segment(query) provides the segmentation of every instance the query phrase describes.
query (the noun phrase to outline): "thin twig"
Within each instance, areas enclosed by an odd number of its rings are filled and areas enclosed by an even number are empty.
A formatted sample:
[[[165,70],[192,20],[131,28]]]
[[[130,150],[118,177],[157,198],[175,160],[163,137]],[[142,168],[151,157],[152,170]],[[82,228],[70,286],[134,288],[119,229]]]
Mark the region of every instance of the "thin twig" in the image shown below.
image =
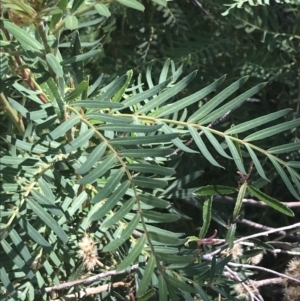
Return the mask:
[[[257,223],[250,221],[252,220],[243,219],[237,222],[243,224],[244,224],[257,229],[265,231],[272,230],[276,229],[271,227],[270,227]],[[278,234],[286,236],[288,234],[284,231],[278,231]]]
[[[263,299],[261,295],[260,295],[258,290],[257,290],[255,295],[249,288],[248,285],[244,283],[240,277],[237,272],[234,271],[227,266],[225,266],[225,270],[232,275],[235,279],[239,281],[251,297],[251,301],[252,300],[262,301]],[[252,280],[250,283],[251,284]]]
[[[65,301],[70,300],[81,300],[85,297],[91,295],[95,295],[105,291],[107,291],[112,287],[116,288],[114,287],[126,286],[127,284],[123,282],[118,282],[111,284],[107,284],[96,287],[86,288],[85,289],[75,293],[67,295],[64,296],[59,299],[52,299],[52,301],[56,301],[65,300]]]
[[[299,231],[300,229],[300,223],[296,223],[296,224],[291,225],[275,229],[270,230],[263,232],[254,234],[249,236],[243,237],[240,238],[235,241],[235,243],[239,243],[239,242],[262,236],[268,236],[270,234],[274,233],[278,232],[277,233],[283,230],[287,230],[297,228],[299,227]]]
[[[108,277],[110,276],[122,274],[130,272],[128,271],[130,270],[123,270],[119,271],[113,270],[114,271],[109,271],[98,274],[84,279],[67,282],[59,285],[45,288],[45,291],[48,293],[55,291],[63,290],[68,289],[75,286],[82,285],[86,285],[94,282],[102,278]],[[130,271],[132,271],[137,269],[138,268],[138,264],[136,264],[131,266]]]
[[[255,269],[267,272],[273,274],[274,274],[280,277],[284,278],[289,279],[300,284],[300,280],[297,279],[281,273],[275,271],[270,269],[254,265],[244,264],[242,264],[230,262],[227,264],[230,266],[236,267],[240,267],[250,269]]]
[[[252,280],[251,283],[252,283],[256,286],[254,287],[259,287],[268,285],[281,284],[284,280],[284,279],[280,277],[276,277],[274,278],[270,278],[257,281]]]
[[[252,199],[246,199],[246,198],[242,200],[242,203],[246,205],[249,205],[257,207],[268,207],[268,205],[266,203]],[[217,195],[219,196],[214,196],[213,200],[216,202],[228,203],[229,202],[235,203],[236,202],[236,198],[225,196]],[[280,203],[290,208],[299,207],[300,207],[300,202],[282,202]]]

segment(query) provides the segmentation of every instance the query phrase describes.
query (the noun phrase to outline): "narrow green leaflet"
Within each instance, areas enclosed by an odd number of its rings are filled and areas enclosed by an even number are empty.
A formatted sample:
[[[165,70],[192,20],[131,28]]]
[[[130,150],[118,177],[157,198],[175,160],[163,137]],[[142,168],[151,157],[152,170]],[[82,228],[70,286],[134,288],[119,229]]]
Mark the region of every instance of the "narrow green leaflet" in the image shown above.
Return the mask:
[[[19,253],[22,257],[26,263],[32,262],[33,260],[33,259],[26,245],[23,240],[15,229],[11,229],[9,232],[9,235],[11,239]]]
[[[126,108],[132,106],[136,104],[139,104],[140,102],[150,98],[162,91],[163,89],[167,87],[171,80],[170,79],[166,81],[143,92],[132,96],[123,101],[122,103],[125,109]],[[153,99],[150,101],[152,102],[157,99],[157,97]],[[142,108],[146,107],[149,102],[144,106]]]
[[[95,165],[105,152],[107,145],[103,142],[96,147],[88,157],[81,167],[76,170],[76,173],[81,174],[83,174],[89,172],[91,168]]]
[[[109,17],[111,16],[111,13],[108,8],[107,5],[99,3],[98,2],[95,6],[95,8],[100,15],[108,18]]]
[[[129,250],[128,254],[124,259],[118,266],[116,270],[119,271],[124,269],[131,265],[141,253],[143,249],[146,242],[146,235],[144,234],[139,238],[134,246],[131,250]]]
[[[160,83],[166,80],[169,72],[170,61],[169,57],[165,62],[160,74],[159,80],[159,84]]]
[[[164,273],[163,276],[165,278],[166,282],[172,286],[181,290],[193,293],[195,293],[195,289],[191,286],[182,281],[179,280],[181,279],[175,278],[173,277]]]
[[[101,224],[100,229],[101,231],[105,231],[110,227],[122,219],[132,208],[135,203],[135,198],[131,198],[131,199],[127,201],[123,204],[122,205],[117,212],[116,212],[111,216],[110,214]]]
[[[281,166],[273,155],[269,154],[267,154],[268,157],[274,166],[284,182],[291,194],[298,200],[300,200],[300,197],[294,188],[291,182]]]
[[[90,58],[95,56],[101,52],[100,48],[95,50],[92,50],[86,53],[80,54],[76,56],[69,59],[63,60],[60,64],[63,66],[68,65],[72,63],[81,61],[86,60]]]
[[[197,178],[201,176],[204,172],[203,170],[197,170],[199,171],[195,171],[179,179],[174,181],[164,192],[164,195],[166,195],[171,192],[175,190],[175,191],[183,187],[183,185],[186,185]]]
[[[47,96],[48,96],[50,101],[55,109],[56,112],[59,117],[63,117],[65,112],[65,104],[60,93],[60,91],[61,90],[57,89],[57,86],[52,77],[49,77],[47,80],[45,85],[43,85],[43,88],[46,92]],[[59,80],[61,79],[60,77]]]
[[[288,166],[298,169],[300,169],[300,162],[296,161],[290,161],[286,163]]]
[[[239,171],[243,173],[242,174],[246,175],[247,173],[243,165],[242,158],[241,160],[240,155],[237,149],[231,139],[227,136],[225,136],[225,139],[231,153],[235,163]]]
[[[9,102],[12,106],[15,109],[22,114],[22,116],[26,117],[30,114],[28,110],[18,102],[13,99],[8,97]]]
[[[47,55],[46,53],[46,58],[47,62],[54,72],[58,77],[63,77],[64,74],[63,71],[62,67],[59,62],[57,58],[52,53],[48,53]]]
[[[275,154],[279,154],[291,152],[295,151],[299,151],[300,149],[300,142],[293,142],[295,143],[291,143],[278,146],[274,147],[271,148],[267,150],[269,152],[267,153]]]
[[[159,198],[155,197],[151,195],[139,195],[139,200],[144,203],[152,206],[156,208],[163,208],[161,209],[167,208],[170,204],[169,202]]]
[[[43,46],[27,32],[15,24],[4,19],[1,20],[1,21],[6,29],[7,29],[9,33],[11,33],[14,38],[20,43],[24,50],[42,51],[43,50]]]
[[[145,125],[129,125],[119,124],[115,124],[109,125],[111,124],[106,124],[98,127],[99,130],[104,130],[120,132],[124,132],[135,133],[133,132],[145,133],[154,132],[161,128],[161,125],[155,125],[151,126]]]
[[[195,77],[197,73],[197,71],[195,71],[190,74],[181,80],[173,86],[167,89],[155,98],[154,98],[145,105],[138,110],[138,113],[146,113],[157,107],[159,107],[168,100],[170,99],[184,89]],[[159,86],[162,85],[161,83]]]
[[[218,109],[214,110],[209,114],[202,119],[197,122],[202,125],[203,125],[211,122],[216,120],[221,117],[228,112],[241,104],[249,98],[260,91],[266,84],[265,82],[254,87],[235,98]]]
[[[167,6],[167,0],[152,0],[152,2],[154,2],[158,4],[159,5],[163,6]]]
[[[229,248],[232,249],[234,244],[235,237],[236,231],[236,223],[231,223],[226,235],[226,241],[229,245]]]
[[[17,300],[18,296],[18,294],[13,285],[8,277],[8,274],[4,267],[3,268],[1,261],[0,263],[0,277],[2,285],[8,290],[9,294]],[[9,301],[12,300],[14,299],[9,299]]]
[[[131,70],[129,70],[126,74],[126,80],[123,86],[115,93],[113,98],[112,99],[113,102],[120,102],[121,98],[122,100],[123,95],[128,87],[131,81],[133,75],[133,71]]]
[[[300,192],[300,176],[295,170],[288,166],[287,165],[287,169],[291,176],[292,180],[296,186],[299,192]]]
[[[45,239],[25,218],[21,216],[18,219],[19,224],[27,235],[34,241],[42,247],[48,252],[52,251],[52,247]]]
[[[75,90],[74,90],[67,95],[66,96],[64,99],[65,102],[68,103],[69,103],[75,99],[81,96],[83,92],[87,89],[88,85],[88,83],[87,81],[83,81],[78,85],[76,86]]]
[[[151,242],[155,245],[158,243],[165,245],[174,246],[178,246],[183,244],[183,241],[177,238],[178,237],[171,236],[172,232],[168,231],[159,231],[157,227],[154,233],[150,227],[150,225],[147,225],[147,226],[151,240],[154,240]],[[142,224],[140,227],[140,230],[143,230]],[[139,229],[139,227],[136,228]]]
[[[139,2],[136,0],[118,0],[116,1],[126,6],[137,10],[144,11],[145,9],[144,5],[143,5]]]
[[[199,239],[201,239],[205,238],[206,235],[210,225],[211,219],[211,215],[213,198],[212,197],[208,199],[204,202],[204,204],[202,210],[203,225],[202,226],[199,233]]]
[[[165,107],[165,109],[156,116],[160,117],[172,114],[173,113],[185,108],[194,103],[202,99],[207,95],[215,90],[218,86],[222,84],[225,79],[225,76],[223,76],[217,80],[210,85],[197,92],[174,103]]]
[[[176,214],[166,213],[162,213],[151,210],[145,210],[144,209],[143,214],[145,221],[151,223],[151,221],[162,223],[166,223],[178,221],[180,218],[180,216]]]
[[[194,192],[197,196],[204,196],[221,195],[232,194],[237,192],[237,189],[232,187],[219,185],[209,185],[207,186],[203,186]]]
[[[65,243],[68,239],[68,237],[64,231],[52,217],[43,209],[40,205],[29,198],[26,199],[26,200],[30,207],[34,212],[50,229]]]
[[[98,210],[92,214],[90,220],[93,221],[98,220],[100,219],[110,211],[121,199],[124,195],[128,189],[130,185],[130,181],[126,181],[122,183],[116,190],[105,202],[101,207],[101,203],[96,204],[100,206],[97,206]]]
[[[66,154],[71,152],[82,146],[91,139],[95,132],[93,128],[83,133],[79,136],[69,143],[63,146],[62,147],[62,152]]]
[[[200,297],[203,301],[211,301],[211,300],[205,292],[200,285],[196,284],[195,285],[196,290]]]
[[[210,142],[214,147],[217,152],[224,157],[228,159],[232,159],[233,158],[226,154],[226,153],[219,142],[218,141],[209,130],[203,127],[201,127],[202,132],[203,132]]]
[[[51,189],[51,186],[49,186],[49,183],[44,180],[45,179],[41,177],[41,178],[38,179],[38,182],[44,194],[51,202],[55,203],[55,197]]]
[[[159,250],[156,254],[160,261],[161,260],[167,262],[165,263],[175,264],[190,263],[194,263],[195,259],[195,254],[186,256],[184,255],[171,254],[167,252],[161,252],[160,254]]]
[[[246,182],[242,184],[239,190],[239,192],[236,201],[233,213],[233,221],[236,221],[239,215],[240,211],[242,207],[242,205],[243,199],[245,195],[247,190],[248,185]]]
[[[126,136],[121,138],[117,138],[110,140],[110,144],[115,145],[131,145],[150,144],[159,144],[169,142],[174,139],[178,138],[178,133],[172,133],[170,134],[159,135],[151,136],[144,136],[132,137],[128,137]]]
[[[92,95],[95,92],[97,92],[101,83],[103,78],[103,74],[101,74],[94,83],[90,86],[89,85],[88,92],[88,96]],[[101,41],[99,40],[97,44]]]
[[[47,197],[39,192],[35,190],[31,190],[31,193],[35,200],[40,204],[47,210],[53,214],[58,216],[62,216],[63,214],[63,212],[57,207],[55,203],[52,199]]]
[[[37,166],[46,166],[44,162],[42,162],[39,158],[31,157],[22,157],[6,156],[2,156],[1,158],[1,162],[2,164],[13,165],[32,166],[30,167]]]
[[[154,255],[152,253],[151,255],[146,266],[142,280],[139,285],[138,291],[137,292],[137,296],[138,298],[142,296],[145,293],[152,278],[153,273],[156,266],[156,260]]]
[[[20,140],[10,136],[6,136],[6,138],[7,142],[17,147],[26,151],[39,154],[44,153],[48,151],[48,148],[45,147],[36,143],[37,144],[31,144],[27,142]]]
[[[296,128],[299,126],[300,126],[300,117],[299,119],[295,119],[287,122],[277,124],[277,125],[258,131],[244,138],[244,141],[254,141],[263,139],[271,136],[276,135],[284,131],[285,131]]]
[[[61,137],[66,134],[67,131],[69,130],[80,121],[80,116],[76,115],[72,116],[71,117],[71,118],[61,124],[54,130],[48,134],[47,135],[46,137],[48,141],[53,141],[60,137]]]
[[[247,143],[243,144],[245,145],[252,160],[254,164],[257,171],[262,178],[268,181],[269,181],[266,176],[263,168],[255,153],[252,149],[250,145]]]
[[[207,160],[212,164],[219,167],[223,168],[225,168],[218,164],[218,163],[213,157],[208,150],[206,146],[201,137],[197,131],[194,127],[188,124],[188,128],[191,135],[194,140],[200,151]]]
[[[283,204],[279,201],[265,194],[256,188],[252,186],[249,185],[248,188],[249,192],[254,196],[256,197],[261,201],[265,203],[269,206],[280,212],[285,214],[289,216],[294,216],[294,212],[289,208]]]
[[[159,301],[168,301],[168,290],[166,282],[162,274],[161,276],[160,274],[159,279]]]
[[[156,294],[156,290],[155,288],[151,288],[145,292],[138,300],[141,301],[147,301],[151,299],[151,297],[155,296]]]
[[[114,154],[110,154],[112,155],[107,156],[107,158],[93,170],[88,174],[82,178],[83,179],[78,180],[78,184],[82,185],[85,184],[90,184],[92,183],[103,175],[109,170],[111,169],[114,164],[116,160],[116,158]]]
[[[102,89],[101,91],[105,92],[96,100],[101,102],[110,101],[116,102],[117,101],[113,101],[113,96],[117,94],[118,94],[116,100],[121,94],[121,98],[123,94],[122,90],[126,84],[128,80],[128,76],[127,74],[118,78],[118,77],[110,84]]]
[[[165,149],[161,148],[163,149],[132,149],[122,150],[117,153],[121,156],[133,158],[152,157],[165,157],[171,154],[175,150],[171,149]]]
[[[84,115],[86,116],[86,118],[93,124],[103,123],[106,122],[111,123],[115,123],[119,124],[122,123],[127,124],[132,123],[132,119],[130,116],[129,118],[118,116],[114,116],[109,114],[99,113],[88,113]]]
[[[29,268],[25,263],[23,259],[19,256],[5,239],[1,239],[1,245],[4,251],[19,269],[33,282],[36,282],[36,279],[35,275]]]
[[[167,186],[167,181],[159,178],[158,179],[154,178],[144,177],[142,176],[138,176],[133,179],[135,185],[141,187],[154,189],[159,188],[163,188]]]
[[[179,138],[176,138],[172,140],[173,144],[180,149],[185,152],[190,153],[196,153],[198,152],[186,146]],[[159,121],[156,123],[163,124],[162,129],[166,134],[173,133],[174,133],[173,129],[167,125]]]
[[[196,122],[201,119],[204,118],[227,98],[231,95],[238,89],[247,81],[249,77],[245,76],[246,77],[241,78],[219,93],[209,101],[206,103],[194,113],[189,117],[188,122]]]
[[[108,180],[105,185],[96,195],[91,201],[92,204],[100,202],[112,193],[120,182],[124,174],[124,169],[122,168],[121,168],[114,173],[112,174]]]
[[[136,214],[133,218],[126,226],[126,227],[122,232],[117,238],[113,240],[105,246],[104,247],[102,251],[104,252],[108,252],[112,251],[116,249],[124,243],[132,234],[140,220],[140,215],[138,214]]]
[[[85,100],[77,101],[72,105],[75,107],[91,108],[106,109],[123,108],[123,105],[118,103],[114,103],[106,101],[98,101],[97,99],[95,100]]]
[[[235,126],[224,132],[227,134],[235,134],[251,130],[255,127],[255,128],[259,126],[277,119],[289,113],[293,109],[286,109],[273,113],[260,117],[254,119]]]
[[[171,176],[171,175],[175,174],[175,169],[158,165],[150,164],[134,163],[136,164],[131,164],[127,165],[128,169],[131,170],[138,172],[145,173],[150,173],[167,176]]]

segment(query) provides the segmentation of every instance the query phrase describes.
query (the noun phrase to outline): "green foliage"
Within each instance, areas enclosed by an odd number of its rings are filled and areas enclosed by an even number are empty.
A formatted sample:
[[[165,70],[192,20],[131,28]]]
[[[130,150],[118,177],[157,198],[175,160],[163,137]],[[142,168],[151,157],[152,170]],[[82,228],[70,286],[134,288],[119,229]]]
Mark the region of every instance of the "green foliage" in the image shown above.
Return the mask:
[[[140,300],[174,300],[215,300],[219,295],[226,300],[237,300],[231,293],[233,281],[223,272],[228,263],[234,261],[231,256],[216,255],[207,260],[199,255],[199,246],[214,244],[214,237],[204,239],[215,221],[226,238],[222,243],[221,249],[232,248],[236,239],[237,223],[242,213],[244,197],[251,195],[286,216],[293,217],[294,213],[289,207],[262,191],[276,173],[291,195],[299,201],[300,181],[298,156],[299,142],[296,138],[283,143],[276,138],[283,132],[289,136],[299,127],[300,119],[287,109],[234,122],[226,122],[220,127],[214,126],[250,99],[260,94],[266,83],[247,84],[249,77],[231,74],[225,83],[226,75],[209,74],[200,88],[195,84],[198,74],[202,76],[204,71],[189,70],[191,63],[203,64],[207,69],[212,58],[210,40],[205,51],[198,49],[196,54],[191,54],[205,39],[205,35],[193,38],[184,10],[177,3],[160,0],[146,1],[126,0],[91,2],[61,0],[57,3],[29,1],[29,9],[15,1],[5,1],[1,29],[1,77],[4,83],[0,96],[1,104],[4,108],[5,124],[1,146],[1,199],[0,300],[52,300],[82,291],[80,286],[64,287],[55,294],[53,287],[101,273],[114,271],[116,279],[102,276],[90,285],[96,288],[103,284],[112,284],[112,288],[97,291],[103,301],[121,299],[129,292]],[[97,71],[106,69],[108,65],[96,66],[92,76],[86,75],[93,63],[107,60],[101,48],[124,45],[123,58],[132,37],[127,33],[118,40],[113,37],[117,17],[125,11],[124,20],[126,26],[132,17],[137,18],[132,26],[141,29],[138,22],[142,15],[139,11],[144,11],[155,24],[150,39],[141,38],[142,44],[108,74],[98,75]],[[180,171],[184,158],[184,154],[192,155],[216,170],[227,168],[240,176],[239,186],[223,184],[206,186],[198,183],[205,171],[193,167]],[[198,198],[202,213],[202,227],[198,236],[188,236],[186,231],[176,229],[175,222],[185,222],[192,219],[174,205],[174,200],[185,200],[191,198]],[[213,195],[234,194],[236,198],[235,206],[231,212],[231,226],[226,224],[219,213],[214,212]],[[253,12],[250,2],[230,7],[229,16],[236,19],[235,27],[246,22],[244,15],[249,14],[263,29],[265,25]],[[163,64],[150,64],[144,68],[136,66],[155,57],[156,52],[150,55],[155,33],[158,44],[163,42],[162,31],[170,43],[162,56]],[[95,25],[106,34],[101,42],[88,34]],[[262,32],[272,36],[278,28],[269,19],[265,22],[274,26],[271,33],[266,29]],[[138,76],[130,68],[143,70],[143,75]],[[285,79],[283,71],[272,77],[280,80],[281,76]],[[216,10],[220,11],[221,2],[212,4]],[[220,38],[216,43],[221,47],[227,43]],[[268,81],[272,76],[256,76]],[[233,72],[240,68],[242,62],[238,62]],[[116,286],[118,279],[122,280],[121,288]],[[12,9],[18,15],[18,19],[13,18]],[[169,54],[174,60],[164,59]],[[201,195],[206,197],[201,206]],[[248,57],[242,57],[244,65]],[[290,59],[296,55],[288,53]]]

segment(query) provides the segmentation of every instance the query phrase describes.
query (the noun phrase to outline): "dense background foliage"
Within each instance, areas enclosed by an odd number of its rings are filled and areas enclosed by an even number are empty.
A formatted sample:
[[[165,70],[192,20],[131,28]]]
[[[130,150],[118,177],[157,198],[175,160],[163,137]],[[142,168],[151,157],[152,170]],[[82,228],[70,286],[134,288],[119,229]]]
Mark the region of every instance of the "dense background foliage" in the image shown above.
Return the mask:
[[[53,1],[27,0],[2,0],[0,30],[1,120],[1,199],[0,300],[127,300],[245,300],[274,300],[297,301],[300,293],[300,237],[299,202],[300,187],[299,164],[300,58],[300,1],[147,0]]]

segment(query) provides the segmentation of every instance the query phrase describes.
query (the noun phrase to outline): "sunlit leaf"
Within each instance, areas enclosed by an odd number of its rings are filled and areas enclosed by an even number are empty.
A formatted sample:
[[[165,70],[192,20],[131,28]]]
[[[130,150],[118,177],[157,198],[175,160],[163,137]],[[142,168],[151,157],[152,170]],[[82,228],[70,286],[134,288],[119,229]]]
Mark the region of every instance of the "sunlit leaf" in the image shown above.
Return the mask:
[[[248,76],[247,76],[240,79],[229,86],[219,93],[209,101],[206,103],[199,109],[189,117],[188,122],[194,122],[203,118],[204,118],[219,105],[228,97],[232,94],[239,88],[248,80]]]
[[[273,113],[260,117],[254,119],[250,121],[248,121],[230,128],[230,129],[224,132],[227,134],[235,134],[247,131],[253,129],[253,127],[257,127],[266,123],[270,122],[279,118],[289,113],[293,109],[286,109]]]
[[[116,249],[126,241],[132,234],[140,220],[140,215],[137,214],[127,225],[126,227],[118,237],[103,247],[103,252],[107,252],[112,251]]]
[[[63,74],[63,70],[57,58],[53,54],[49,53],[50,54],[46,54],[46,59],[49,65],[57,76],[59,77],[63,77],[64,73]]]
[[[107,5],[99,3],[98,2],[95,6],[95,8],[99,14],[105,17],[110,17],[111,15],[111,13],[108,8]]]
[[[118,265],[117,270],[118,271],[122,270],[126,268],[136,260],[136,259],[140,254],[143,249],[146,242],[146,235],[142,235],[137,241],[134,245],[134,246],[130,251],[123,261]]]
[[[171,105],[165,107],[165,109],[160,113],[156,116],[159,117],[166,116],[185,108],[198,101],[202,99],[207,95],[216,89],[225,80],[225,76],[222,76],[221,78],[215,81],[215,82],[199,91],[176,102]]]
[[[260,140],[271,136],[276,135],[284,131],[285,131],[296,128],[299,126],[300,126],[300,117],[299,119],[295,119],[287,122],[277,124],[277,125],[258,131],[244,138],[244,141],[251,141]]]
[[[59,238],[64,242],[68,241],[68,237],[64,231],[58,224],[40,205],[29,198],[27,198],[26,202],[28,203],[30,207],[35,213],[50,229],[54,231]]]
[[[132,208],[135,202],[135,200],[133,197],[132,199],[127,201],[121,206],[117,212],[116,212],[111,216],[109,216],[101,223],[100,230],[104,230],[109,228],[110,227],[114,224],[121,220]]]
[[[66,28],[70,30],[74,30],[78,28],[78,20],[76,16],[72,15],[68,15],[65,19],[65,24]]]
[[[109,170],[111,169],[111,168],[114,164],[116,160],[116,158],[114,154],[111,154],[93,170],[88,174],[78,181],[79,184],[87,184],[92,183],[97,179],[99,178]]]
[[[88,157],[87,159],[80,168],[79,168],[75,171],[79,174],[83,174],[88,172],[102,156],[103,155],[105,151],[107,146],[106,144],[102,142],[96,147]]]
[[[145,9],[144,5],[143,5],[139,2],[136,0],[118,0],[116,1],[126,6],[137,10],[144,11]]]

